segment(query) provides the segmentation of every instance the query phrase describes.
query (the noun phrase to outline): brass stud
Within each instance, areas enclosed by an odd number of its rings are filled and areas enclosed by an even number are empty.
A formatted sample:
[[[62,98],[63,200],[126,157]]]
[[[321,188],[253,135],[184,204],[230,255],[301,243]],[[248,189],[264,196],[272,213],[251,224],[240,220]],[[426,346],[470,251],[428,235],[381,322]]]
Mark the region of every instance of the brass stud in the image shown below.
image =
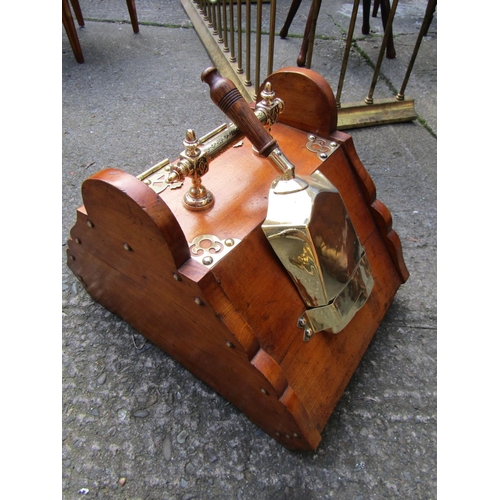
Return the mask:
[[[87,220],[87,226],[91,228],[95,227],[93,226],[95,225],[91,222],[93,221]]]
[[[232,344],[229,340],[225,340],[227,341],[225,342],[227,347],[232,348],[236,347],[233,345],[235,344]]]
[[[176,273],[173,273],[173,277],[175,280],[180,282],[181,280],[182,282],[182,278]]]
[[[230,247],[234,245],[234,239],[230,238],[229,238],[225,240],[224,243],[226,246]]]
[[[126,242],[123,246],[126,251],[132,251],[132,249]]]
[[[69,258],[73,261],[75,261],[76,260],[74,256],[72,255],[70,255]]]
[[[211,265],[213,262],[213,258],[209,256],[207,256],[203,258],[202,261],[204,265]]]
[[[200,306],[204,305],[203,301],[199,298],[197,296],[194,300],[196,304]]]
[[[260,389],[263,394],[268,395],[268,391],[266,389],[262,388]]]
[[[74,239],[76,240],[74,240],[76,244],[81,244],[81,240],[77,238]]]

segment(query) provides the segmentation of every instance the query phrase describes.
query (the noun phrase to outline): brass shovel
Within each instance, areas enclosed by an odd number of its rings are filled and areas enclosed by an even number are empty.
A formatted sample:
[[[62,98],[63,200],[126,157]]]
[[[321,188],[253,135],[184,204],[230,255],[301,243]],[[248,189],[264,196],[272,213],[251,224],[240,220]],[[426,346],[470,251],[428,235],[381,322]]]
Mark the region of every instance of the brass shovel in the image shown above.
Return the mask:
[[[317,171],[306,177],[295,177],[295,168],[280,149],[276,141],[264,127],[231,81],[220,76],[215,68],[211,67],[202,72],[201,80],[209,85],[211,99],[228,117],[250,141],[259,155],[270,159],[281,172],[281,176],[272,183],[269,194],[268,212],[262,228],[269,242],[295,284],[307,308],[297,320],[297,325],[304,330],[304,340],[308,340],[317,332],[324,330],[339,333],[349,322],[366,301],[373,287],[371,269],[364,250],[359,241],[339,192],[321,172]]]

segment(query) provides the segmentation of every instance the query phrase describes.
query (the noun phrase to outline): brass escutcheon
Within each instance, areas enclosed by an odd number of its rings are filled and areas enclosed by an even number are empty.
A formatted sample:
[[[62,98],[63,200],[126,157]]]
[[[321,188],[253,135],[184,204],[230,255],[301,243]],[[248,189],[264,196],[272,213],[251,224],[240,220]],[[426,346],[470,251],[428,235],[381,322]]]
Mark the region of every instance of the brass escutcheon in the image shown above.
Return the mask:
[[[331,140],[320,138],[314,135],[309,135],[308,137],[309,141],[307,142],[306,147],[310,152],[316,153],[318,158],[323,161],[327,159],[339,146],[337,143]]]
[[[191,254],[191,257],[199,261],[205,266],[211,268],[232,250],[241,240],[234,238],[225,238],[224,240],[220,240],[216,235],[204,234],[193,239],[189,246]]]

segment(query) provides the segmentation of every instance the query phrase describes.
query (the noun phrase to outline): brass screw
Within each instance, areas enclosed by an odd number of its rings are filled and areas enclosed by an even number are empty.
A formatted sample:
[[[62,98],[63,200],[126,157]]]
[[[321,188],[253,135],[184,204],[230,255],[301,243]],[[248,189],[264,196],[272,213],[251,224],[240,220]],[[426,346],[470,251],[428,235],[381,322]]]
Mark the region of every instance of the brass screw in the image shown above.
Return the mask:
[[[234,245],[234,240],[231,238],[229,238],[225,240],[224,243],[226,246],[230,247]]]

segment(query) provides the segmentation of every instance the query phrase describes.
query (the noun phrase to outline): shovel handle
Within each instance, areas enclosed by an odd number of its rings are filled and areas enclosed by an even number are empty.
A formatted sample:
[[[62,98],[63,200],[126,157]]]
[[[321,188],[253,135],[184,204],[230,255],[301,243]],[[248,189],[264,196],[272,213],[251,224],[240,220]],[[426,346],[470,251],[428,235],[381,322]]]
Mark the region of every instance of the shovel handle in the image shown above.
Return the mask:
[[[277,143],[267,131],[255,115],[252,109],[244,99],[241,94],[232,81],[222,77],[214,67],[209,67],[201,74],[201,80],[209,85],[210,89],[210,96],[212,100],[222,111],[240,130],[250,141],[257,151],[260,156],[266,157],[277,147]]]

